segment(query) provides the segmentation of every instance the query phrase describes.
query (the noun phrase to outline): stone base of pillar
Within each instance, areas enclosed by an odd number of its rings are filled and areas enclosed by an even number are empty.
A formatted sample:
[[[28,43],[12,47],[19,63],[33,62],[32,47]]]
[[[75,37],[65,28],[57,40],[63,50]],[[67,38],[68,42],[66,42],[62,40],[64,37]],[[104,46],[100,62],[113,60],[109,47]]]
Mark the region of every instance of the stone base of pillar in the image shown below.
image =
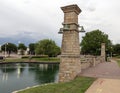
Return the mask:
[[[81,72],[81,66],[80,59],[80,55],[77,56],[73,55],[65,55],[63,56],[62,54],[61,59],[60,67],[59,76],[59,82],[67,82],[74,79],[78,74],[79,73]]]

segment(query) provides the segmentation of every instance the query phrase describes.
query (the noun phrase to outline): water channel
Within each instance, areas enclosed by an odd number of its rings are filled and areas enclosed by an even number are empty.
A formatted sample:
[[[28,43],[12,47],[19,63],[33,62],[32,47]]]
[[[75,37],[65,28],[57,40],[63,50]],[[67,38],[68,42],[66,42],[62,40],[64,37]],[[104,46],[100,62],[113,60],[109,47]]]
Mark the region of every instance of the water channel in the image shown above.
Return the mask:
[[[58,77],[59,65],[57,64],[46,64],[30,63],[16,63],[14,64],[0,64],[0,93],[10,93],[16,90],[19,90],[24,88],[33,86],[42,84],[47,83],[56,82],[58,81]]]

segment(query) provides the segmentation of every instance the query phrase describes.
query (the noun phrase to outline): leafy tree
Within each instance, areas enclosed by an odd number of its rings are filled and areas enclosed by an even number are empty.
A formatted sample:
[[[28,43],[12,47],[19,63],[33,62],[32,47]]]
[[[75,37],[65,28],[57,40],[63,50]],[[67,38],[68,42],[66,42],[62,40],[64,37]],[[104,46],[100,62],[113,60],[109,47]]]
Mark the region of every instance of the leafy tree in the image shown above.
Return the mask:
[[[28,48],[22,43],[19,43],[18,48],[20,50],[20,54],[23,55],[24,55],[24,51]]]
[[[113,53],[116,55],[120,55],[120,44],[117,44],[113,45],[112,50],[113,48]]]
[[[106,51],[108,54],[111,48],[112,43],[111,42],[108,38],[108,35],[104,33],[99,30],[93,30],[95,31],[87,32],[86,34],[83,38],[82,36],[83,39],[81,43],[81,53],[84,54],[99,55],[100,55],[101,51],[100,53],[101,49],[101,43],[105,43],[106,45]]]
[[[60,49],[56,44],[54,41],[47,39],[46,39],[39,41],[36,45],[36,46],[35,50],[36,54],[48,55],[50,57],[56,56],[60,53]]]
[[[34,55],[35,53],[35,43],[31,43],[29,44],[30,54]]]
[[[16,53],[17,52],[17,46],[15,44],[12,43],[5,43],[4,45],[2,45],[2,47],[1,47],[2,51],[4,51],[7,52],[9,55],[10,56],[11,52],[15,52]],[[6,49],[5,48],[6,48]],[[6,51],[5,50],[6,50]]]
[[[18,46],[18,49],[25,50],[28,48],[22,43],[21,42]]]

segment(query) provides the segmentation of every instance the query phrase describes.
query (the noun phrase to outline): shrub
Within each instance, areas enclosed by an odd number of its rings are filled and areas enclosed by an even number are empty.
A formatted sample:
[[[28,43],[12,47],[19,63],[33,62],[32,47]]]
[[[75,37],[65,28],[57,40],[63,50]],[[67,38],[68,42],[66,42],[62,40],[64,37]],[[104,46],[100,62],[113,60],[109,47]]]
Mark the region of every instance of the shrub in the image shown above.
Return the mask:
[[[35,56],[31,55],[33,56],[29,55],[27,56],[22,56],[22,58],[31,58],[29,57],[34,58],[48,58],[48,55],[33,55]]]

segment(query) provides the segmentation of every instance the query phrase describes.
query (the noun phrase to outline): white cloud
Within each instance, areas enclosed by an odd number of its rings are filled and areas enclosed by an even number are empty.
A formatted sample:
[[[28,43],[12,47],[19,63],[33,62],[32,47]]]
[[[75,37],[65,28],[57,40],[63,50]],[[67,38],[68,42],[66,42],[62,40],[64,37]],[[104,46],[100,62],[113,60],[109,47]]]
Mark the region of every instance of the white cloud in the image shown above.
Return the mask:
[[[0,3],[0,37],[8,37],[17,36],[22,33],[25,33],[27,37],[27,35],[31,37],[31,39],[39,40],[45,38],[51,38],[58,42],[60,45],[61,39],[61,35],[58,35],[59,28],[63,25],[60,24],[63,22],[63,13],[61,9],[59,8],[62,6],[72,4],[78,4],[78,6],[82,9],[82,13],[79,16],[79,24],[84,26],[84,28],[88,31],[94,30],[95,29],[99,29],[103,31],[108,34],[109,34],[111,40],[112,40],[117,43],[120,43],[119,34],[120,34],[119,30],[120,12],[120,7],[119,5],[120,1],[118,0],[102,0],[104,1],[96,0],[1,0]]]

